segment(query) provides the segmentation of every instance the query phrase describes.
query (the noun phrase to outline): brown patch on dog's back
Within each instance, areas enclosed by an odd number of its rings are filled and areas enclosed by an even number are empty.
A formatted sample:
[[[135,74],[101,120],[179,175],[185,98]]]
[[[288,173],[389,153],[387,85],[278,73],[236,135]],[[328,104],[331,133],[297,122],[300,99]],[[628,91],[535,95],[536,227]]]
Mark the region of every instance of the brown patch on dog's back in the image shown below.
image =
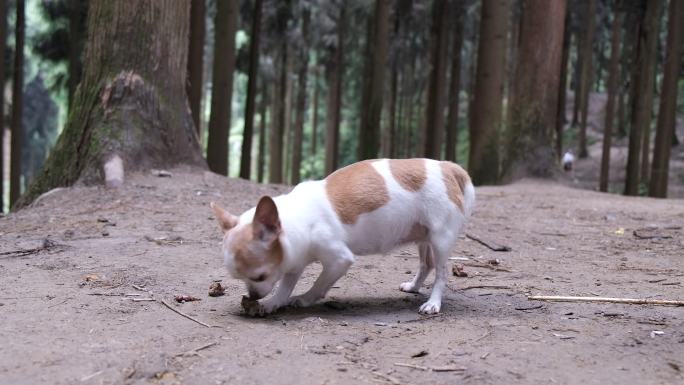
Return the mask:
[[[427,171],[424,159],[391,159],[389,162],[389,167],[392,175],[397,182],[406,190],[415,192],[421,189],[427,178]]]
[[[389,193],[385,182],[383,178],[372,165],[372,161],[362,161],[337,170],[326,178],[326,191],[328,198],[341,221],[346,224],[354,224],[361,214],[371,212],[387,204],[389,200]]]
[[[464,209],[463,197],[465,187],[470,181],[470,177],[464,169],[457,164],[445,161],[441,161],[440,165],[442,173],[442,178],[446,187],[448,196],[451,201],[464,213]]]

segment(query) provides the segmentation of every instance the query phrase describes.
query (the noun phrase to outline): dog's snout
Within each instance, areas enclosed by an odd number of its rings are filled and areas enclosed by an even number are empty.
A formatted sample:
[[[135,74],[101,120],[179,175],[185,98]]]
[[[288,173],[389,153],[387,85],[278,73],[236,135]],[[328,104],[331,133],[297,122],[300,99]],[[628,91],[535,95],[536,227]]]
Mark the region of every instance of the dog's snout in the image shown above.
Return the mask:
[[[248,291],[249,297],[251,300],[256,300],[260,299],[264,297],[264,295],[260,294],[258,290],[256,288],[248,287]]]

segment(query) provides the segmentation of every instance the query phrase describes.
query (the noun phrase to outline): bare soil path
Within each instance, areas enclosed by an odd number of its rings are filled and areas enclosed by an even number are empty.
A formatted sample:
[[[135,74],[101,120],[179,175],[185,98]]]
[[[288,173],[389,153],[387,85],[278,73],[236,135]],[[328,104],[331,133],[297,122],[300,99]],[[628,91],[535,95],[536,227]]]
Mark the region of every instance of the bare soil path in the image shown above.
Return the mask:
[[[221,267],[219,231],[207,205],[214,199],[236,213],[251,207],[261,194],[277,194],[288,190],[282,186],[261,186],[196,170],[174,169],[170,178],[135,174],[120,191],[80,187],[55,192],[32,207],[0,219],[0,384],[455,384],[684,384],[684,307],[573,303],[528,302],[528,294],[684,299],[684,201],[631,198],[574,189],[539,181],[524,181],[510,186],[478,188],[478,203],[468,233],[489,242],[510,246],[511,252],[494,252],[464,237],[454,251],[468,276],[451,278],[441,314],[430,318],[416,313],[429,288],[416,296],[397,290],[417,267],[416,250],[408,247],[385,255],[361,257],[324,302],[308,309],[289,309],[261,320],[242,316],[239,300],[245,289]],[[224,297],[208,297],[207,288],[217,279],[227,288]],[[297,292],[311,284],[319,268],[308,269]],[[202,300],[177,305],[173,295],[192,295]],[[641,230],[657,236],[646,240],[633,236],[633,230],[650,227],[655,230]],[[165,307],[159,300],[212,327],[203,326]],[[499,259],[499,265],[487,265],[491,259]],[[12,251],[39,248],[20,254]]]

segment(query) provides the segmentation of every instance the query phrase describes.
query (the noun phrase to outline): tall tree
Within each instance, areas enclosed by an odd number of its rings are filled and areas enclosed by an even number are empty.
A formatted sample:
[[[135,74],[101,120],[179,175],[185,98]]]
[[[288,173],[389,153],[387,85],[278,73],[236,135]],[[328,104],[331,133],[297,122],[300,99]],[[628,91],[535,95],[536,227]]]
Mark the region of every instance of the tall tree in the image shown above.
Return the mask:
[[[4,137],[5,129],[4,100],[5,78],[5,52],[7,36],[7,4],[6,0],[0,0],[0,90],[3,92],[0,92],[0,213],[2,213],[4,209]]]
[[[464,38],[463,35],[464,16],[463,15],[464,9],[462,1],[459,0],[452,3],[452,19],[453,21],[451,63],[451,70],[448,97],[448,112],[446,130],[446,140],[445,159],[453,162],[457,162],[457,147],[458,135],[459,113],[461,70],[461,52]]]
[[[17,201],[21,194],[21,173],[22,169],[21,164],[23,146],[22,145],[23,129],[22,125],[23,115],[23,95],[24,73],[24,50],[25,28],[25,0],[16,0],[15,42],[13,76],[12,100],[11,139],[11,157],[10,162],[11,166],[10,175],[10,207]]]
[[[313,91],[311,125],[311,138],[310,136],[311,144],[311,152],[312,160],[316,153],[318,138],[318,120],[319,92],[320,88],[318,83],[319,81],[319,72],[320,72],[318,64],[316,63],[313,69],[314,76],[313,85]]]
[[[681,64],[681,57],[684,32],[684,1],[670,0],[669,13],[667,44],[667,51],[663,70],[664,76],[658,115],[654,152],[649,190],[649,195],[653,197],[666,198],[668,185],[670,150],[672,143],[672,138],[675,129],[678,92],[678,81]]]
[[[252,141],[254,129],[255,101],[259,61],[259,51],[260,39],[261,19],[263,4],[263,0],[255,0],[251,28],[249,61],[248,80],[245,110],[243,137],[241,152],[240,173],[240,178],[249,180],[251,172]]]
[[[361,115],[358,154],[358,159],[371,159],[377,157],[380,143],[380,123],[383,104],[385,63],[387,58],[390,0],[375,0],[375,10],[373,16],[368,18],[366,54],[364,84],[361,101]]]
[[[620,76],[620,70],[619,66],[620,56],[620,36],[624,17],[624,13],[621,9],[617,9],[613,21],[611,36],[611,52],[607,85],[608,91],[604,129],[602,155],[600,177],[599,187],[600,191],[604,192],[608,191],[610,160],[611,139],[612,139],[615,110],[617,83]]]
[[[228,162],[229,146],[229,138],[231,123],[231,116],[233,81],[233,74],[235,66],[235,36],[238,19],[238,1],[217,1],[216,6],[214,56],[210,122],[208,129],[207,162],[211,171],[224,175],[228,175],[229,166]]]
[[[293,138],[291,184],[295,185],[300,182],[300,173],[302,154],[302,146],[306,105],[308,65],[310,11],[308,8],[303,8],[302,13],[301,38],[301,43],[299,55],[299,63],[298,84],[296,113]]]
[[[571,13],[566,11],[561,62],[561,68],[559,92],[556,123],[556,142],[555,147],[556,154],[558,157],[562,153],[563,129],[566,122],[566,106],[567,84],[568,65],[569,59],[571,35]]]
[[[193,120],[198,134],[201,138],[201,108],[203,64],[205,39],[206,28],[205,24],[206,16],[206,0],[191,0],[189,44],[188,54],[187,73],[186,91]]]
[[[339,4],[339,8],[337,20],[337,26],[336,41],[327,46],[328,56],[325,67],[325,73],[328,90],[327,91],[327,103],[325,149],[325,175],[330,174],[337,168],[339,157],[338,150],[342,89],[342,83],[344,67],[344,42],[346,31],[346,4],[343,0]]]
[[[556,167],[553,140],[555,124],[562,52],[562,44],[566,6],[566,0],[524,0],[521,21],[520,41],[514,89],[514,98],[512,126],[507,132],[506,149],[502,170],[505,179],[513,179],[528,175],[543,177],[552,176]]]
[[[652,118],[652,106],[655,75],[655,65],[658,31],[658,26],[661,3],[660,1],[648,1],[640,1],[642,20],[639,31],[639,38],[637,44],[637,53],[632,82],[635,88],[630,102],[632,107],[625,187],[625,195],[638,195],[639,191],[642,143],[646,127],[650,125]]]
[[[499,132],[501,128],[502,114],[502,103],[505,69],[506,35],[506,28],[510,10],[508,0],[483,0],[481,17],[475,89],[470,131],[470,153],[468,168],[475,184],[493,184],[498,182],[499,172]]]
[[[81,0],[69,0],[69,39],[68,46],[69,50],[68,67],[69,76],[67,81],[68,91],[68,95],[69,107],[73,101],[76,89],[82,77],[82,60],[83,46],[85,41],[86,29],[86,18],[88,6],[87,1]]]
[[[586,135],[590,94],[592,82],[593,45],[595,32],[596,4],[596,0],[589,0],[584,3],[586,8],[585,18],[587,25],[582,36],[582,55],[580,85],[580,126],[578,138],[578,157],[583,158],[588,156]]]
[[[260,119],[259,130],[258,154],[257,163],[257,181],[261,184],[264,180],[266,151],[266,137],[267,115],[267,111],[269,91],[267,87],[266,82],[262,80],[261,91]]]
[[[287,108],[286,101],[288,92],[288,53],[287,26],[290,16],[290,3],[288,1],[278,3],[276,21],[276,30],[279,36],[278,61],[276,68],[279,74],[275,90],[274,107],[269,144],[269,181],[272,183],[280,183],[284,182],[283,174],[284,166],[283,158],[284,137],[286,126]]]
[[[76,182],[97,183],[104,178],[109,187],[122,184],[124,167],[134,170],[173,166],[176,162],[204,166],[185,96],[185,77],[187,54],[187,36],[189,24],[189,3],[170,0],[123,1],[93,0],[89,5],[88,36],[82,81],[75,94],[73,106],[63,130],[42,171],[16,206],[28,203],[39,194],[54,187],[70,185]]]
[[[445,0],[434,0],[432,7],[432,23],[430,41],[430,70],[425,117],[424,131],[425,133],[423,153],[425,157],[437,159],[442,158],[441,149],[442,141],[444,130],[444,107],[443,103],[446,86],[446,51],[448,32],[447,28],[448,12],[448,2]]]

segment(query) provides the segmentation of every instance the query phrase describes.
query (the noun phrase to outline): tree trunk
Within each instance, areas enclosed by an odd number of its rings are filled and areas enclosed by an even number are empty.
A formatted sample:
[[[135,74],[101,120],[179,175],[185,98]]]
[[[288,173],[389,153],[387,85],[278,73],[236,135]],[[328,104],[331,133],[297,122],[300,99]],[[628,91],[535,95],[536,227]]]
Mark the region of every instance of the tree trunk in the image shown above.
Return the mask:
[[[505,79],[506,92],[505,115],[505,122],[503,125],[507,128],[511,127],[512,117],[512,110],[514,90],[515,76],[517,60],[521,17],[521,0],[516,0],[512,2],[511,25],[510,37],[508,41],[507,63]]]
[[[582,39],[580,34],[576,32],[575,34],[576,50],[576,57],[573,72],[573,77],[571,84],[574,93],[573,104],[573,108],[571,124],[572,127],[577,127],[579,120],[579,114],[581,103],[581,92],[580,92],[582,80],[582,51],[581,47],[582,43]]]
[[[250,45],[250,51],[247,89],[244,124],[243,137],[241,152],[240,172],[239,177],[245,179],[250,180],[251,169],[252,141],[254,129],[255,101],[259,62],[259,55],[260,35],[262,8],[263,0],[256,0],[254,6],[251,30]]]
[[[424,156],[428,158],[438,159],[442,158],[441,149],[443,141],[444,127],[444,107],[443,103],[444,99],[446,78],[446,51],[448,31],[447,29],[448,17],[448,2],[445,0],[434,0],[433,7],[432,24],[430,42],[430,68],[429,82],[424,129],[425,134],[424,143]]]
[[[228,176],[229,166],[229,139],[231,124],[232,97],[233,83],[233,74],[235,67],[235,36],[238,20],[239,7],[237,1],[217,1],[216,6],[214,56],[211,109],[208,132],[207,155],[207,161],[210,168],[213,172]]]
[[[587,26],[582,37],[582,60],[580,90],[580,127],[578,135],[578,154],[579,158],[585,158],[588,156],[586,135],[588,115],[589,103],[592,80],[593,44],[595,32],[596,4],[596,0],[589,0],[585,3],[586,9],[585,18]]]
[[[650,124],[652,117],[652,106],[655,72],[656,47],[658,32],[658,25],[661,1],[643,1],[642,5],[645,9],[637,43],[637,58],[635,64],[634,85],[635,89],[632,104],[631,123],[625,189],[625,195],[638,195],[639,191],[640,174],[642,143],[646,129]]]
[[[453,162],[457,161],[458,126],[459,116],[461,58],[461,53],[463,42],[463,29],[464,19],[463,14],[464,10],[462,1],[457,1],[452,4],[453,20],[454,24],[453,27],[451,61],[451,73],[448,98],[448,110],[446,130],[446,140],[445,159]]]
[[[188,56],[186,91],[190,108],[197,133],[201,138],[201,108],[203,64],[205,37],[205,23],[206,9],[205,0],[191,0],[189,45]]]
[[[87,11],[87,2],[83,0],[70,0],[69,5],[69,31],[68,78],[67,82],[68,92],[68,105],[70,108],[78,85],[82,76],[82,55],[85,36],[86,36],[85,23]]]
[[[557,100],[559,92],[563,34],[566,8],[566,0],[525,0],[523,4],[517,69],[516,76],[512,126],[507,132],[506,155],[502,164],[505,180],[516,179],[523,176],[548,177],[552,176],[556,169],[553,138],[557,113]]]
[[[25,205],[41,193],[56,187],[71,185],[80,180],[86,184],[100,182],[104,178],[109,186],[117,186],[123,182],[123,166],[133,170],[166,167],[179,163],[184,163],[206,167],[201,155],[185,96],[185,77],[188,43],[189,3],[170,0],[140,1],[120,1],[94,0],[89,4],[88,35],[83,78],[74,98],[74,103],[65,126],[41,173],[17,205]]]
[[[282,167],[282,184],[289,180],[288,175],[288,170],[290,170],[290,155],[292,151],[292,125],[294,90],[294,81],[292,75],[294,71],[294,56],[291,45],[287,43],[287,57],[285,71],[286,90],[284,100],[284,123],[282,131],[283,143],[281,147]]]
[[[377,158],[380,141],[380,123],[383,105],[384,83],[385,64],[387,56],[389,25],[389,9],[391,5],[388,0],[375,0],[375,10],[373,19],[369,19],[367,35],[367,47],[365,67],[366,78],[364,80],[364,87],[362,97],[360,130],[359,136],[358,156],[359,160]]]
[[[318,122],[319,90],[320,90],[319,83],[319,76],[320,70],[317,62],[313,70],[314,74],[313,89],[312,110],[311,135],[311,156],[313,161],[316,154],[318,138]]]
[[[0,0],[0,88],[3,92],[0,95],[4,95],[5,83],[5,56],[7,36],[7,4],[6,0]],[[0,214],[4,211],[4,146],[5,122],[4,105],[4,97],[0,97]]]
[[[635,2],[622,2],[625,5],[624,42],[622,50],[621,67],[622,67],[619,97],[618,114],[619,123],[618,134],[622,137],[627,136],[630,120],[631,106],[636,96],[636,86],[635,82],[637,69],[635,63],[636,51],[643,14],[642,4],[640,0]],[[629,8],[627,4],[637,5]]]
[[[682,39],[684,35],[684,1],[670,0],[669,13],[667,44],[667,52],[663,70],[664,76],[659,108],[654,153],[649,191],[649,195],[653,197],[666,198],[668,185],[670,151],[675,128],[678,91],[678,79],[681,63]]]
[[[611,52],[607,85],[608,91],[604,129],[602,155],[600,177],[599,190],[606,193],[608,190],[610,159],[611,143],[614,119],[615,103],[616,99],[617,83],[620,76],[619,60],[620,58],[620,36],[624,15],[621,10],[617,10],[614,18],[611,35]]]
[[[341,105],[342,87],[342,82],[344,66],[344,42],[346,30],[346,6],[344,2],[340,2],[339,16],[337,26],[337,41],[326,64],[326,78],[328,86],[327,99],[326,133],[325,142],[325,175],[329,174],[336,170],[338,163],[338,147]]]
[[[295,185],[300,182],[300,178],[304,124],[306,109],[307,79],[308,71],[309,30],[310,16],[309,9],[303,9],[302,14],[302,45],[300,55],[300,65],[298,77],[298,89],[296,113],[294,128],[292,158],[291,184]]]
[[[260,121],[258,149],[257,172],[257,180],[260,184],[264,182],[265,163],[266,141],[267,111],[268,101],[268,90],[264,81],[262,81],[261,92]]]
[[[566,12],[561,61],[561,67],[559,93],[558,102],[556,122],[555,145],[555,151],[559,160],[563,149],[563,129],[566,122],[566,107],[567,81],[569,54],[571,36],[570,29],[571,16],[570,12]]]
[[[470,131],[470,155],[468,165],[469,172],[475,184],[497,184],[499,175],[499,132],[501,128],[503,87],[504,89],[505,62],[506,28],[510,10],[508,0],[483,0],[480,27],[480,36],[478,48],[478,57],[473,109]]]
[[[22,158],[21,154],[23,149],[22,139],[23,135],[23,93],[24,71],[24,49],[25,27],[25,0],[16,0],[15,42],[14,60],[13,73],[12,102],[10,166],[11,164],[10,177],[10,208],[18,200],[21,194],[21,177],[22,169],[21,162]]]

